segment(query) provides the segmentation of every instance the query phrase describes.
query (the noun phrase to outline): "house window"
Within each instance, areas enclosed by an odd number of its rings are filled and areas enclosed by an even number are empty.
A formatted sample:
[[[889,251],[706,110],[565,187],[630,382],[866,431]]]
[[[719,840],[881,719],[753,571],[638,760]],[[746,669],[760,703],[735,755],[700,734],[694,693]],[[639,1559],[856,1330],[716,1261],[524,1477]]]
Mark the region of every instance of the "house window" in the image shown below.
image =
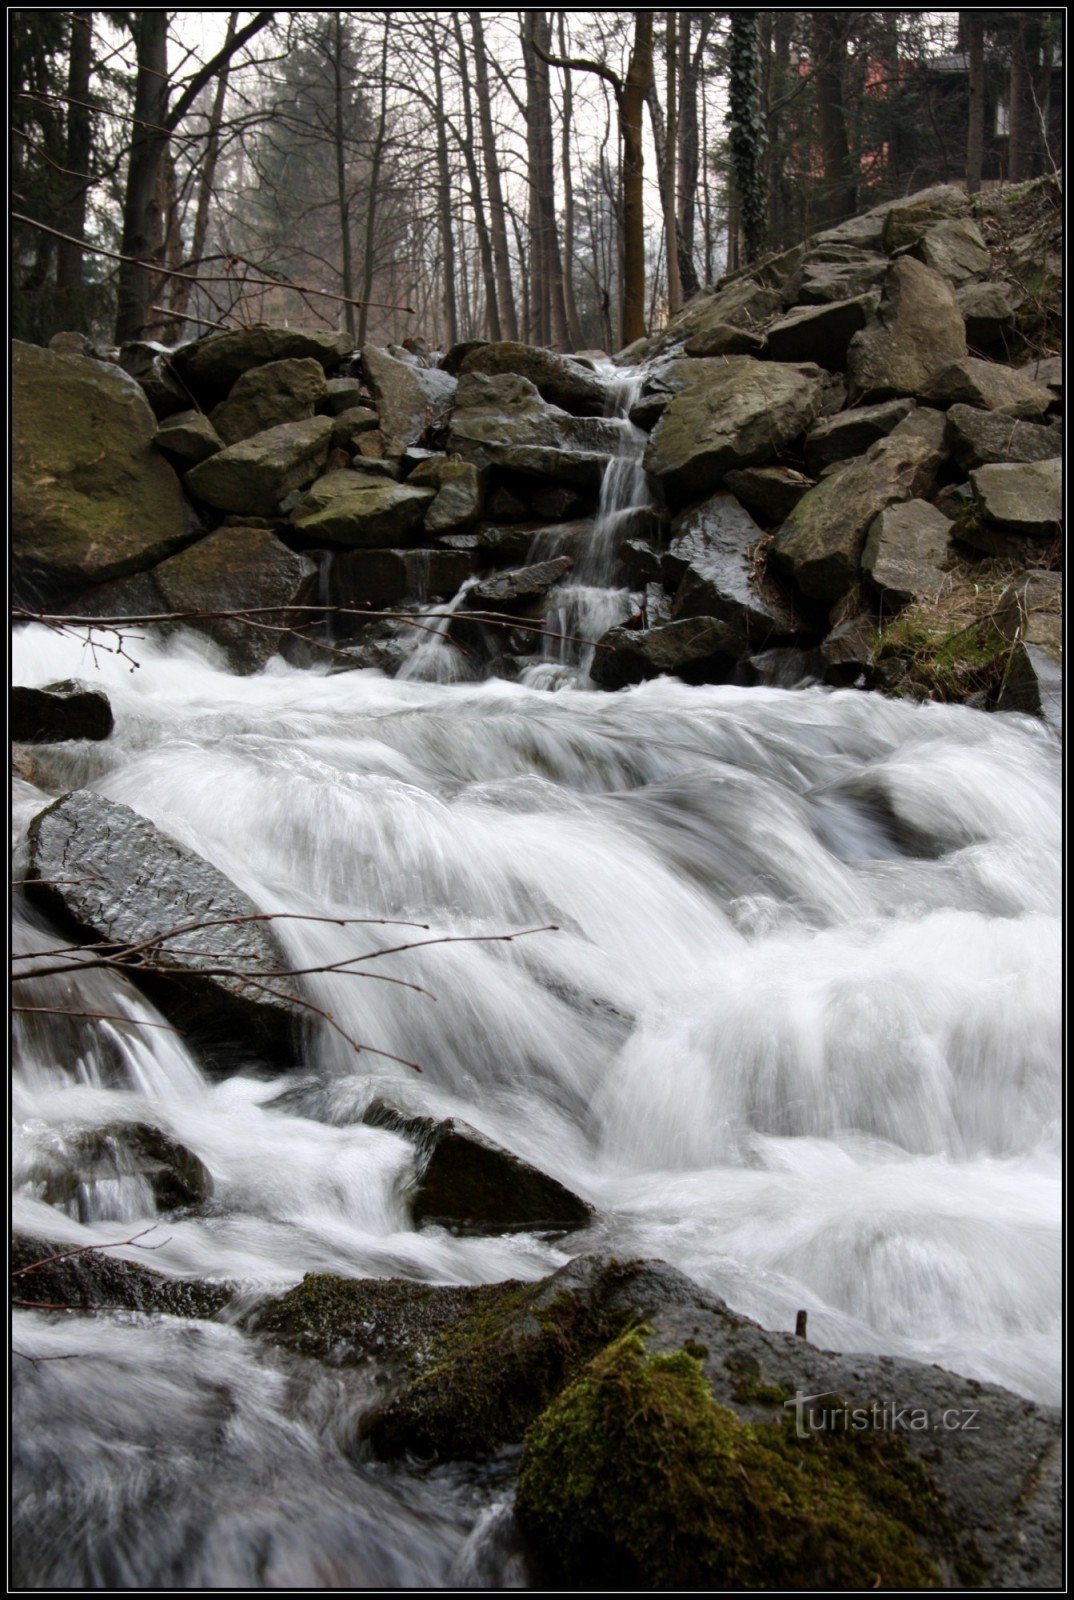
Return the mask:
[[[996,103],[995,124],[995,134],[999,137],[1009,136],[1010,131],[1010,120],[1009,107],[1004,101],[1000,100]]]

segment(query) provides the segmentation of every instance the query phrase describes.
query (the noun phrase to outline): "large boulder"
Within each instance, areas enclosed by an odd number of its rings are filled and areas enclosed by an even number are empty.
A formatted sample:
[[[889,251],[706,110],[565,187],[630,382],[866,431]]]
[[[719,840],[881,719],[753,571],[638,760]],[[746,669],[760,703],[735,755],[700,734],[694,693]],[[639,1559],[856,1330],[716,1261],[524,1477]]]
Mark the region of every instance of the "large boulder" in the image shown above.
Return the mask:
[[[191,409],[170,415],[159,427],[155,441],[157,447],[179,462],[181,471],[194,465],[219,451],[223,446],[223,442],[209,418],[204,413]]]
[[[619,626],[609,630],[599,642],[590,671],[593,682],[603,689],[615,690],[663,675],[676,676],[689,683],[727,682],[732,675],[741,650],[741,633],[736,627],[711,617],[690,617],[639,630]]]
[[[971,482],[982,519],[1010,533],[1033,539],[1050,539],[1057,535],[1062,515],[1063,468],[1061,458],[1022,464],[991,464],[980,467],[971,473]]]
[[[865,249],[893,249],[908,246],[929,226],[945,217],[963,214],[970,205],[965,194],[954,185],[937,185],[927,189],[886,202],[859,216],[851,218],[817,235],[815,242],[818,246],[849,245]]]
[[[671,525],[671,539],[662,561],[666,587],[675,594],[671,618],[710,617],[725,622],[739,633],[743,653],[783,640],[799,631],[800,625],[792,607],[772,581],[759,570],[758,547],[763,538],[762,531],[732,494],[721,491],[681,514]]]
[[[1042,417],[1052,402],[1051,390],[1034,381],[1023,371],[1006,365],[967,356],[945,363],[934,373],[923,394],[933,404],[943,406],[958,404],[973,406],[1017,418],[1032,420]]]
[[[12,346],[12,547],[15,600],[32,606],[72,595],[86,587],[146,568],[186,543],[193,531],[186,516],[179,479],[170,464],[153,448],[157,422],[138,385],[117,367],[77,356],[69,356],[15,341]]]
[[[367,1108],[362,1121],[399,1133],[417,1145],[417,1169],[408,1194],[414,1224],[432,1223],[465,1234],[498,1234],[525,1231],[567,1232],[587,1226],[593,1219],[593,1209],[559,1182],[492,1141],[464,1121],[411,1115],[380,1099]]]
[[[889,505],[878,514],[869,528],[862,554],[862,569],[884,604],[885,611],[917,601],[936,601],[949,580],[945,567],[951,556],[951,523],[933,506],[920,498]]]
[[[914,253],[928,266],[956,286],[987,275],[991,268],[991,255],[976,223],[965,217],[944,220],[926,229],[914,248]]]
[[[281,424],[224,449],[194,467],[184,479],[188,491],[198,499],[220,510],[247,515],[270,517],[277,513],[281,502],[294,490],[303,488],[319,474],[327,459],[333,426],[331,418],[320,416],[301,421]]]
[[[292,511],[292,526],[311,546],[325,542],[356,548],[394,547],[419,540],[423,522],[436,493],[433,488],[400,483],[346,469],[325,475]]]
[[[215,867],[126,806],[87,791],[72,791],[38,814],[30,825],[27,893],[85,940],[140,948],[143,961],[125,970],[150,991],[162,1011],[221,1067],[237,1067],[252,1058],[291,1066],[297,1050],[297,1024],[305,1013],[291,996],[293,981],[277,975],[291,966],[267,922],[259,919],[257,906]],[[157,974],[146,971],[148,955]]]
[[[829,375],[815,365],[788,365],[741,357],[684,361],[680,375],[685,386],[673,395],[651,437],[644,456],[645,468],[659,480],[672,507],[680,507],[719,488],[727,471],[765,462],[805,431],[820,416],[837,405]]]
[[[210,420],[225,445],[230,445],[284,423],[304,420],[312,417],[316,408],[327,399],[326,382],[322,365],[311,356],[272,362],[247,372],[237,379],[227,398],[213,409]]]
[[[252,369],[287,359],[315,359],[326,373],[335,370],[354,347],[349,334],[324,331],[310,331],[259,325],[215,332],[176,350],[171,357],[172,366],[183,381],[204,403],[214,403],[228,395],[237,379]]]
[[[852,388],[859,398],[878,400],[900,395],[922,396],[939,370],[947,363],[966,356],[966,329],[953,289],[938,273],[909,256],[894,261],[885,277],[877,321],[854,335],[848,350],[848,370]]]
[[[945,441],[954,459],[966,470],[992,463],[1025,463],[1050,459],[1062,455],[1062,435],[1053,429],[963,404],[954,404],[947,412]]]
[[[511,374],[492,376],[472,372],[460,378],[447,441],[448,450],[482,469],[499,463],[505,449],[537,447],[549,450],[614,454],[619,441],[613,426],[594,419],[578,418],[544,400],[533,383],[524,377]]]
[[[770,360],[793,362],[814,362],[831,371],[845,370],[849,342],[853,335],[866,326],[877,305],[877,296],[868,294],[820,305],[798,307],[769,325],[765,332],[763,355]]]
[[[769,526],[783,522],[798,502],[813,486],[813,480],[792,468],[779,466],[764,466],[732,470],[725,475],[724,484],[746,507],[751,514]]]
[[[210,1198],[214,1189],[211,1174],[194,1152],[157,1127],[142,1122],[119,1122],[77,1134],[58,1148],[43,1152],[30,1177],[45,1203],[64,1209],[86,1224],[96,1219],[101,1194],[115,1194],[117,1186],[134,1179],[149,1189],[155,1207],[160,1213],[200,1205]]]
[[[807,596],[831,605],[849,590],[858,577],[862,547],[870,524],[889,503],[927,495],[945,454],[943,414],[920,407],[885,437],[869,448],[864,457],[833,470],[802,498],[775,536],[771,551],[772,563]]]
[[[759,354],[764,346],[764,337],[747,328],[728,323],[718,322],[707,327],[705,331],[694,334],[684,345],[684,354],[689,357],[706,358],[728,355]]]
[[[555,352],[515,342],[498,342],[478,345],[464,357],[458,370],[460,374],[479,373],[492,376],[506,374],[520,375],[531,381],[544,399],[566,411],[579,416],[603,416],[606,410],[607,388],[592,371]]]
[[[448,549],[394,549],[372,548],[327,553],[324,571],[328,604],[351,608],[370,607],[376,609],[396,605],[409,597],[422,601],[434,596],[454,597],[465,580],[473,574],[475,564],[473,552]],[[338,631],[351,628],[356,619],[333,619],[333,628]]]
[[[525,611],[536,601],[542,600],[553,586],[565,578],[574,564],[571,557],[564,555],[487,578],[469,590],[466,598],[468,610],[511,613]]]
[[[806,436],[804,451],[807,470],[816,477],[834,463],[863,455],[872,444],[889,433],[910,414],[914,402],[903,397],[876,405],[853,408],[817,423]]]
[[[9,697],[10,733],[12,740],[25,743],[47,743],[85,739],[97,741],[107,738],[112,733],[114,718],[107,694],[81,681],[67,680],[39,688],[16,686],[11,688]]]
[[[152,574],[164,611],[198,613],[250,611],[254,625],[224,616],[205,616],[188,624],[223,646],[235,671],[247,674],[258,670],[279,648],[287,630],[307,619],[302,609],[276,613],[272,607],[304,608],[315,600],[317,590],[316,567],[307,557],[291,551],[268,529],[225,526],[157,566]]]
[[[400,456],[411,446],[421,443],[432,431],[442,427],[455,398],[457,380],[441,370],[422,367],[397,359],[375,345],[365,345],[362,350],[362,367],[373,394],[375,406],[386,441],[385,453],[389,456]]]
[[[446,534],[468,527],[479,521],[484,511],[485,491],[485,475],[470,462],[442,457],[436,457],[417,466],[408,477],[407,482],[410,487],[429,487],[436,491],[435,498],[429,506],[425,518],[425,530],[432,535]]]
[[[1016,314],[1025,301],[1025,294],[1017,285],[1005,280],[984,282],[970,281],[956,290],[956,297],[966,324],[967,339],[971,350],[991,352],[997,348],[1001,348],[1014,336]]]
[[[859,296],[875,288],[886,273],[889,263],[885,255],[851,245],[820,245],[810,252],[794,282],[796,302],[803,305],[823,305]]]

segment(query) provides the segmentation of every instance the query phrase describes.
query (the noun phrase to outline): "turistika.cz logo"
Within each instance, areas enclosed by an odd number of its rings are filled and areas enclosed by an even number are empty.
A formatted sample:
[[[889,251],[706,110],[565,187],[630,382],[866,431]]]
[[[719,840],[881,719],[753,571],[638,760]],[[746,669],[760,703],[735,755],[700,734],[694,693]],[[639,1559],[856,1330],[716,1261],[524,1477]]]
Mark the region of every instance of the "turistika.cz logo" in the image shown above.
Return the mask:
[[[947,1408],[934,1410],[886,1401],[875,1401],[865,1406],[849,1406],[833,1390],[809,1395],[796,1391],[794,1399],[785,1401],[784,1406],[795,1410],[796,1435],[804,1439],[816,1433],[884,1432],[979,1431],[978,1411],[970,1408]],[[838,1402],[825,1405],[825,1400]]]

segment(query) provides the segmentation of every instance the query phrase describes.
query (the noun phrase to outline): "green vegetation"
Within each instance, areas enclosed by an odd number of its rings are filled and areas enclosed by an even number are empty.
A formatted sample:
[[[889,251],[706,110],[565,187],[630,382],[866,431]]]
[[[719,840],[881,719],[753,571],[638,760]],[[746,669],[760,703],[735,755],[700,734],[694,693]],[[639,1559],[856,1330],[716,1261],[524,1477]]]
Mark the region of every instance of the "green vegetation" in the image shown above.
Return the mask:
[[[897,1436],[875,1433],[820,1433],[801,1440],[782,1422],[747,1424],[713,1399],[699,1362],[685,1351],[652,1357],[636,1330],[606,1349],[548,1409],[527,1435],[518,1486],[518,1514],[554,1581],[570,1587],[685,1588],[812,1588],[933,1587],[942,1581],[922,1542],[942,1539],[949,1529],[943,1508],[924,1470]]]

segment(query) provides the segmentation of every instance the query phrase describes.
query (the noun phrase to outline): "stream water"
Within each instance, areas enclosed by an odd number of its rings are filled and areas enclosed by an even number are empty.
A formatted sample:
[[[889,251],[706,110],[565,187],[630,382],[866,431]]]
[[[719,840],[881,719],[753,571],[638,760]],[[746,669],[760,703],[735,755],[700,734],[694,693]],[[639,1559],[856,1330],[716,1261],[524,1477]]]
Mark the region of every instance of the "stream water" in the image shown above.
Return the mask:
[[[213,1202],[117,1253],[167,1272],[239,1283],[251,1298],[318,1270],[461,1284],[542,1276],[584,1249],[663,1257],[767,1327],[790,1330],[802,1306],[817,1344],[933,1361],[1052,1403],[1059,1386],[1060,762],[1053,736],[1032,720],[843,691],[688,686],[664,679],[611,696],[584,689],[585,654],[544,661],[531,683],[435,681],[442,642],[425,635],[423,668],[409,676],[293,668],[277,658],[257,677],[234,677],[210,643],[189,635],[137,643],[138,669],[32,626],[14,638],[14,681],[33,685],[77,675],[105,686],[117,717],[110,740],[36,750],[46,790],[15,780],[15,844],[50,794],[85,786],[128,804],[220,867],[266,911],[409,920],[430,931],[286,921],[276,927],[296,965],[315,966],[412,938],[556,928],[507,943],[448,943],[386,957],[368,970],[421,987],[323,974],[306,991],[370,1049],[360,1055],[326,1026],[285,1077],[210,1079],[135,990],[98,972],[35,990],[35,1002],[105,1011],[129,1023],[17,1016],[13,1078],[15,1227],[71,1245],[125,1239],[157,1219],[139,1179],[86,1187],[66,1209],[44,1203],[41,1171],[83,1131],[121,1120],[153,1122],[195,1151],[214,1176]],[[264,1350],[230,1326],[121,1315],[67,1318],[15,1311],[14,1545],[23,1586],[196,1587],[524,1586],[526,1575],[511,1542],[506,1465],[411,1474],[364,1461],[351,1444],[367,1381]],[[414,1152],[402,1138],[357,1120],[385,1085],[405,1104],[464,1119],[562,1180],[598,1208],[593,1228],[556,1244],[530,1234],[478,1239],[410,1225],[399,1195]],[[622,605],[595,550],[557,597],[571,628],[592,641]],[[627,423],[601,515],[642,501]],[[16,894],[17,949],[46,948],[55,938]]]

